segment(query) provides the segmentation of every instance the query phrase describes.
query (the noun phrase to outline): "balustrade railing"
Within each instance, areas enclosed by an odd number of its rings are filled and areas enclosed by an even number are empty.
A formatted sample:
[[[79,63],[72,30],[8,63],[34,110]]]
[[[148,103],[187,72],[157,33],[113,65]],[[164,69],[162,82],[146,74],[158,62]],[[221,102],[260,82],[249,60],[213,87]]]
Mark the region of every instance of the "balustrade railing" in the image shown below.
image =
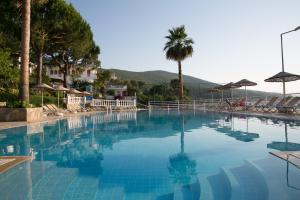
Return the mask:
[[[83,106],[86,102],[86,97],[77,97],[67,96],[67,104],[83,104]]]
[[[136,100],[110,100],[98,99],[94,99],[93,98],[91,106],[92,105],[94,107],[108,107],[112,108],[119,107],[136,107]]]

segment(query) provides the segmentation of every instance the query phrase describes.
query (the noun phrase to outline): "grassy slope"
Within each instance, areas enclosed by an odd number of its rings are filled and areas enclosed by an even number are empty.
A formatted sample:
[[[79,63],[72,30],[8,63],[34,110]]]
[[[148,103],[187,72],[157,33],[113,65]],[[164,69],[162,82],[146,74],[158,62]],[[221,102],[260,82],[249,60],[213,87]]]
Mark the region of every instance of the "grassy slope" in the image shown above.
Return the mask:
[[[139,72],[135,72],[123,70],[113,69],[108,69],[111,71],[115,73],[117,77],[123,80],[132,80],[143,81],[150,85],[164,83],[168,83],[173,79],[177,79],[178,75],[175,73],[168,72],[160,70],[152,71]],[[190,76],[184,75],[184,78],[183,76],[185,86],[190,90],[190,95],[194,97],[194,98],[198,98],[200,97],[199,93],[201,93],[201,97],[211,98],[209,93],[207,93],[207,89],[215,86],[218,84],[204,80]],[[249,90],[248,93],[249,96],[263,96],[261,97],[269,96],[280,95],[276,93],[271,93],[252,90]],[[234,94],[236,95],[234,96],[240,96],[244,95],[244,90],[235,90]],[[225,95],[229,95],[229,93],[225,91]]]

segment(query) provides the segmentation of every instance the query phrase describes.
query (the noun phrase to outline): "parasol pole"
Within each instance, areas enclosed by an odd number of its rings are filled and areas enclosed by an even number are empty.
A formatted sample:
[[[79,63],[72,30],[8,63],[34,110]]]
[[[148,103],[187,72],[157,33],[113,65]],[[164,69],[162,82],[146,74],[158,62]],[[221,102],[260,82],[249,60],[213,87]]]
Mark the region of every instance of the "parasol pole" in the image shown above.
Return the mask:
[[[59,109],[59,90],[58,92],[58,99],[57,104]]]
[[[221,96],[223,102],[223,90],[221,90]]]
[[[281,53],[282,67],[282,72],[283,72],[285,71],[284,66],[284,60],[283,45],[283,39],[282,35],[286,33],[281,33],[283,34],[280,34],[281,42]],[[285,101],[286,92],[285,81],[283,78],[283,97]],[[289,32],[285,32],[287,33]]]
[[[246,110],[247,102],[247,87],[246,89],[247,86],[245,84],[245,108]]]
[[[43,106],[43,87],[41,91],[42,97],[42,108]]]

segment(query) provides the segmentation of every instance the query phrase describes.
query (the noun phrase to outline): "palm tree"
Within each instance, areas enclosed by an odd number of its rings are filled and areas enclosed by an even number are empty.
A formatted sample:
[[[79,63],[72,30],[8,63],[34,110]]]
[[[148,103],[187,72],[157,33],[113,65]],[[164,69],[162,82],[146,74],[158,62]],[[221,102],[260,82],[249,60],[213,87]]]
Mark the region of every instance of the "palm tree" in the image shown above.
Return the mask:
[[[23,0],[22,5],[22,31],[21,52],[21,64],[20,71],[21,69],[20,78],[20,97],[21,101],[25,102],[29,102],[29,64],[30,36],[30,1],[32,0]]]
[[[188,57],[192,56],[193,52],[193,46],[192,46],[194,43],[192,39],[188,37],[185,31],[185,27],[184,26],[180,26],[175,28],[169,29],[169,35],[164,38],[168,39],[167,43],[165,44],[164,51],[166,51],[166,57],[167,59],[176,61],[178,64],[178,68],[179,84],[178,91],[179,99],[183,99],[183,88],[182,71],[181,62]]]

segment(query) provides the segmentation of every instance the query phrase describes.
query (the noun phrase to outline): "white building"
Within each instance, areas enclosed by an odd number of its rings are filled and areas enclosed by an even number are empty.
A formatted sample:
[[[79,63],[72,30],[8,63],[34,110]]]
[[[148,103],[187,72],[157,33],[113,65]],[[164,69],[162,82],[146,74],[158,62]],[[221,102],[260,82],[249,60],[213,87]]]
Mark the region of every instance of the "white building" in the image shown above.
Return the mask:
[[[68,85],[72,84],[74,79],[76,80],[85,81],[89,83],[93,83],[96,78],[97,80],[97,68],[93,67],[87,67],[82,71],[81,69],[80,71],[73,68],[71,68],[68,74],[69,74],[67,77],[67,83]],[[64,81],[63,73],[62,74],[59,67],[46,67],[46,75],[50,77],[52,79]]]

